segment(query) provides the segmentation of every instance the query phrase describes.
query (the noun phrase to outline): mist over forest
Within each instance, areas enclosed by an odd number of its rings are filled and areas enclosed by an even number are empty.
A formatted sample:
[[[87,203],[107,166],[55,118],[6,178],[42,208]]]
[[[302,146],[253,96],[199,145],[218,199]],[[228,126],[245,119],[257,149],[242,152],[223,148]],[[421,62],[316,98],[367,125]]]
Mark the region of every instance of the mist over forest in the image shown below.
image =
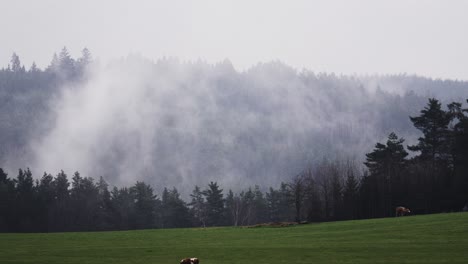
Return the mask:
[[[468,81],[434,79],[410,75],[342,75],[331,73],[317,73],[307,69],[296,69],[278,61],[257,64],[244,71],[237,71],[227,59],[214,65],[201,61],[187,62],[168,57],[153,61],[137,55],[132,55],[104,64],[94,60],[86,48],[80,58],[72,58],[65,47],[44,70],[35,66],[25,67],[15,53],[7,66],[0,70],[0,167],[5,169],[9,175],[15,175],[18,169],[29,167],[37,179],[45,172],[55,174],[61,170],[71,174],[78,170],[82,175],[97,178],[102,175],[110,185],[123,186],[142,180],[157,188],[175,186],[183,193],[189,193],[193,186],[215,181],[234,190],[258,184],[264,187],[277,186],[307,168],[326,159],[349,159],[361,164],[376,142],[382,142],[392,132],[406,139],[405,144],[414,144],[421,135],[408,118],[417,114],[427,104],[428,98],[437,98],[445,105],[453,101],[464,102],[468,96]]]

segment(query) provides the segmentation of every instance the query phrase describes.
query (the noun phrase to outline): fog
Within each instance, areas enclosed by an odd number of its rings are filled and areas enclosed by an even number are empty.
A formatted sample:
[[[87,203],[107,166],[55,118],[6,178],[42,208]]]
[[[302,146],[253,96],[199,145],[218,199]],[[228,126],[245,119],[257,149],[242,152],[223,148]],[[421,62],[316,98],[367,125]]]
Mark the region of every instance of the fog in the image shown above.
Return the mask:
[[[397,74],[404,72],[433,77],[468,80],[467,64],[468,60],[468,36],[464,33],[468,27],[468,2],[463,0],[426,0],[422,1],[410,0],[377,1],[369,0],[304,0],[282,1],[260,0],[252,1],[242,0],[230,1],[206,0],[196,1],[174,0],[170,1],[152,0],[140,0],[133,2],[125,0],[91,0],[71,1],[41,0],[2,1],[0,8],[0,22],[2,29],[0,63],[7,62],[13,52],[20,54],[28,67],[34,60],[40,68],[48,65],[52,54],[64,46],[77,53],[86,46],[104,61],[136,51],[154,60],[167,55],[189,60],[204,59],[213,64],[228,57],[237,69],[244,70],[258,62],[278,59],[298,68],[304,67],[313,70],[348,74],[359,73]]]
[[[69,175],[76,171],[95,178],[102,176],[113,186],[132,185],[136,180],[150,183],[157,189],[174,186],[187,195],[195,185],[204,186],[211,181],[217,181],[226,189],[237,189],[257,184],[263,187],[275,186],[324,159],[351,159],[361,164],[365,153],[371,150],[377,141],[382,141],[393,131],[407,139],[408,145],[419,136],[407,116],[417,114],[425,104],[428,96],[436,96],[442,84],[452,89],[457,98],[449,98],[450,94],[441,99],[448,101],[468,97],[467,83],[434,80],[413,76],[339,76],[332,74],[318,74],[305,70],[298,70],[277,61],[255,65],[243,72],[236,71],[228,60],[211,65],[202,61],[184,62],[170,57],[154,61],[135,55],[105,64],[90,64],[84,82],[66,84],[50,102],[51,109],[46,132],[30,139],[26,155],[12,157],[5,162],[7,170],[13,175],[17,168],[30,166],[37,178],[45,171],[54,174],[63,169]]]

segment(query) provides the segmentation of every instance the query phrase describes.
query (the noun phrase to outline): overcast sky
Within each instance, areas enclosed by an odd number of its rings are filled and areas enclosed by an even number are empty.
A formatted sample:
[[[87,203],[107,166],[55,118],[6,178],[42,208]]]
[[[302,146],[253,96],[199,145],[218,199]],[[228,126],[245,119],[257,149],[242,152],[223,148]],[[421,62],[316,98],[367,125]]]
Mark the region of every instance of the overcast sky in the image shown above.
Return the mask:
[[[161,1],[73,0],[0,0],[0,66],[6,66],[12,53],[16,52],[28,68],[34,59],[41,68],[49,63],[54,52],[66,45],[73,56],[79,56],[81,49],[87,47],[102,61],[137,53],[151,59],[156,59],[166,56],[174,56],[184,60],[205,60],[211,64],[228,58],[238,70],[243,70],[259,62],[280,60],[298,69],[305,68],[318,72],[322,71],[348,74],[385,73],[414,73],[425,76],[468,80],[468,1],[391,0],[387,1],[366,0],[358,1],[299,1],[287,0],[281,1],[265,0],[205,1],[173,0]]]

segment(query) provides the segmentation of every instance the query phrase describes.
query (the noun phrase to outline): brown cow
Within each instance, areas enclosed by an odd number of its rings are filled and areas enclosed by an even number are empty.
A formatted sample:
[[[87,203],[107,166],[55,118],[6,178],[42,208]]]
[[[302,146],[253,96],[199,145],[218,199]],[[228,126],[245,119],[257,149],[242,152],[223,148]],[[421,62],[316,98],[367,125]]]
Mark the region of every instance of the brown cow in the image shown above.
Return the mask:
[[[199,264],[199,259],[197,258],[185,258],[181,260],[180,263],[181,264]]]
[[[411,212],[409,208],[406,208],[402,206],[398,206],[398,208],[397,206],[395,210],[396,214],[396,217],[401,216],[403,216],[409,213],[411,213]]]

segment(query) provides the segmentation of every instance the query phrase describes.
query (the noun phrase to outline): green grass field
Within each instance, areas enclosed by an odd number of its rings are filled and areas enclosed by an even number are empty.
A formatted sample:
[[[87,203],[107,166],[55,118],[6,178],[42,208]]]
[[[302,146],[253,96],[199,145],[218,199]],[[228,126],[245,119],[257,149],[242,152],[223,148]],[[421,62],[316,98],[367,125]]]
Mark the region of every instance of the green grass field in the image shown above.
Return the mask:
[[[38,234],[0,234],[0,264],[12,263],[77,263],[81,264],[90,263],[142,263],[177,264],[181,258],[197,256],[202,264],[234,263],[238,264],[297,263],[468,263],[468,213],[452,213],[420,216],[326,223],[277,228],[272,227],[250,228],[205,228],[127,231],[112,232],[64,233]]]

